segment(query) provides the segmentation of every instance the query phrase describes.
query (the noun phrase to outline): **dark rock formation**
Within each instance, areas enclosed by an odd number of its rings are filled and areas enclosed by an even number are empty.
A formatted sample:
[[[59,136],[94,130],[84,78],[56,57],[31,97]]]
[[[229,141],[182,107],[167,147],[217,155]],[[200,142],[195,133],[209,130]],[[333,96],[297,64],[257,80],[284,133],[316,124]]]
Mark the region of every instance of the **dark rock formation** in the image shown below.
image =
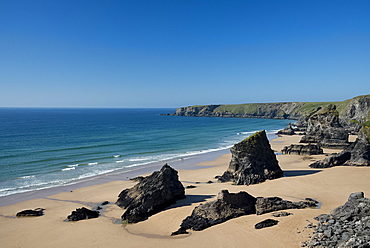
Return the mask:
[[[146,177],[132,188],[123,190],[119,195],[116,204],[121,207],[126,209],[125,213],[122,215],[122,219],[127,221],[129,223],[135,223],[140,221],[147,217],[160,211],[174,203],[178,200],[185,198],[185,189],[179,180],[177,171],[170,167],[169,165],[165,164],[160,171],[157,171]]]
[[[348,147],[344,149],[341,153],[337,154],[320,161],[316,161],[315,163],[310,164],[310,168],[326,168],[343,165],[344,166],[370,166],[370,128],[364,126],[360,131],[358,137],[355,142]]]
[[[190,216],[186,217],[183,221],[178,231],[172,233],[171,235],[186,234],[188,229],[199,231],[209,227],[226,221],[233,218],[244,215],[251,214],[255,214],[255,205],[256,199],[252,196],[247,193],[242,191],[236,194],[230,193],[226,190],[222,190],[218,195],[217,200],[200,205],[195,208]]]
[[[349,247],[370,247],[370,198],[364,198],[363,192],[360,192],[351,194],[347,202],[343,205],[331,211],[331,214],[323,214],[314,218],[318,221],[317,225],[310,225],[309,228],[313,228],[315,233],[311,240],[307,241],[302,244],[303,247],[338,247],[342,248]]]
[[[71,215],[70,215],[67,217],[69,221],[76,221],[88,219],[94,218],[98,218],[99,216],[99,212],[97,211],[90,210],[84,207],[80,208],[79,208],[74,211],[72,211]]]
[[[302,145],[300,144],[291,144],[290,146],[286,146],[281,150],[282,154],[286,154],[303,155],[312,155],[323,154],[323,149],[319,146],[315,144]]]
[[[272,213],[272,216],[275,217],[283,217],[288,216],[293,214],[288,212],[282,211],[279,212],[276,212]]]
[[[292,127],[290,122],[283,130],[279,130],[277,133],[277,134],[290,135],[294,135],[295,133],[294,129]]]
[[[109,204],[109,201],[105,201],[101,203],[101,205],[105,205]]]
[[[146,177],[140,176],[136,176],[138,177],[130,178],[131,182],[132,181],[142,182],[141,181]]]
[[[263,130],[252,135],[231,148],[232,158],[228,169],[218,180],[222,182],[233,180],[238,185],[248,185],[263,182],[267,179],[275,179],[283,176],[283,172],[279,166],[275,155],[266,136],[266,132]]]
[[[321,147],[343,148],[348,146],[348,133],[342,126],[339,121],[339,113],[336,109],[336,105],[329,104],[328,106],[318,110],[309,116],[308,121],[307,133],[302,138],[300,142],[303,143],[318,143]]]
[[[259,215],[270,212],[288,209],[301,209],[309,207],[316,207],[318,203],[318,202],[312,199],[308,198],[307,197],[304,201],[294,202],[284,200],[278,197],[271,197],[265,198],[261,197],[257,197],[255,206],[256,208],[256,214]]]
[[[278,224],[279,221],[271,219],[267,219],[263,221],[258,223],[255,225],[255,229],[260,229],[273,226]]]
[[[17,217],[32,217],[41,216],[45,213],[42,211],[46,210],[42,208],[37,208],[33,210],[25,210],[21,211],[16,214]]]

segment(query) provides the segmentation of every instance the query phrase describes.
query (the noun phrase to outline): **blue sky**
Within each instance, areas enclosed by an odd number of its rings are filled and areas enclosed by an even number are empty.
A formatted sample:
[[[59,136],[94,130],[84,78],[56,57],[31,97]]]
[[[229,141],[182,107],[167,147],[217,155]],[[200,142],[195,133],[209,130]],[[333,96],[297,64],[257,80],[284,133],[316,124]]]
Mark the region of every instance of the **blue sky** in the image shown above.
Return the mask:
[[[106,1],[51,0],[37,1],[0,0],[0,106],[7,107],[175,107],[199,104],[205,104],[292,101],[329,101],[342,100],[370,93],[370,1],[339,1],[275,1],[240,0],[226,1],[208,0]]]

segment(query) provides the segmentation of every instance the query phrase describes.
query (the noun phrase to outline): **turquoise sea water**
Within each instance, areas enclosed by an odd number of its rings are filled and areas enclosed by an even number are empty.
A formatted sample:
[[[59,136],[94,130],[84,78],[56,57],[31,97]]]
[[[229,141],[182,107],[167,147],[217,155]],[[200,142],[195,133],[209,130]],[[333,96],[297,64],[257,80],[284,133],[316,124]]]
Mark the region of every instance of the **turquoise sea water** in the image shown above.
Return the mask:
[[[264,129],[270,134],[286,126],[290,120],[249,119],[180,117],[176,116],[161,116],[162,113],[172,113],[176,109],[44,109],[0,108],[0,196],[70,184],[77,180],[120,170],[130,170],[143,166],[147,166],[154,162],[163,162],[173,159],[187,159],[194,156],[228,148],[256,131]]]

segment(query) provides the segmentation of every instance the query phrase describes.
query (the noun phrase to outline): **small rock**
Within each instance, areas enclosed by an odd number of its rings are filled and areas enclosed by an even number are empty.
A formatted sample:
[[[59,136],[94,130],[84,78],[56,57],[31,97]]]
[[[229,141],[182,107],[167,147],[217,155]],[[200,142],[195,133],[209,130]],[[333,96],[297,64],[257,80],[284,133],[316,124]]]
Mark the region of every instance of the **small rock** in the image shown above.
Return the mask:
[[[255,225],[255,229],[260,229],[273,226],[278,224],[279,221],[271,219],[267,219],[263,221],[258,223]]]
[[[16,214],[17,217],[32,217],[41,216],[45,213],[42,212],[46,209],[41,208],[37,208],[33,210],[25,210],[21,211]]]
[[[188,189],[196,188],[197,187],[193,185],[189,185],[185,187]]]
[[[99,216],[99,212],[97,211],[90,210],[84,207],[80,208],[79,208],[74,211],[72,211],[71,215],[70,215],[67,217],[69,221],[77,221],[87,219],[96,218]]]

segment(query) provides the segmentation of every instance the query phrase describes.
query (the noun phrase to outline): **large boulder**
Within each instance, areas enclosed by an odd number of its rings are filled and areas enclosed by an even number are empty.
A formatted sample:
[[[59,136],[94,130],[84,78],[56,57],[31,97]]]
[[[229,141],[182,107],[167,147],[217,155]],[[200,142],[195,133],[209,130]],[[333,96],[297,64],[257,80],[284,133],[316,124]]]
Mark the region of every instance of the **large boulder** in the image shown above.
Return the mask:
[[[116,204],[121,207],[126,209],[125,213],[122,215],[122,219],[127,221],[129,223],[135,223],[140,221],[147,217],[160,211],[174,203],[178,200],[185,198],[185,189],[179,180],[177,171],[170,167],[169,165],[165,164],[160,171],[156,171],[142,180],[132,188],[123,190],[119,195]]]
[[[328,148],[343,148],[349,145],[348,140],[348,132],[342,126],[339,121],[339,113],[336,109],[336,105],[330,104],[323,108],[318,108],[318,110],[313,113],[308,117],[307,125],[307,131],[305,136],[303,136],[300,142],[303,143],[318,143],[320,146]]]
[[[340,153],[320,161],[316,161],[315,163],[310,164],[310,168],[326,168],[343,165],[344,166],[370,166],[370,128],[365,126],[360,131],[358,137],[355,142],[350,145],[350,146],[346,148]]]
[[[270,146],[265,130],[256,133],[245,139],[231,148],[232,158],[227,171],[220,177],[217,178],[222,182],[229,181],[234,181],[238,185],[248,185],[263,182],[267,179],[275,179],[283,176],[283,172],[278,164],[276,156]]]
[[[299,155],[312,155],[323,154],[323,150],[319,145],[313,144],[304,145],[302,144],[291,144],[290,146],[286,146],[281,150],[282,154]]]
[[[172,233],[171,235],[186,234],[188,229],[199,231],[209,227],[243,215],[253,214],[256,212],[255,207],[256,198],[255,198],[247,193],[242,191],[238,193],[229,193],[228,190],[222,190],[218,195],[217,200],[200,205],[195,208],[190,216],[186,217],[183,221],[178,231]]]

